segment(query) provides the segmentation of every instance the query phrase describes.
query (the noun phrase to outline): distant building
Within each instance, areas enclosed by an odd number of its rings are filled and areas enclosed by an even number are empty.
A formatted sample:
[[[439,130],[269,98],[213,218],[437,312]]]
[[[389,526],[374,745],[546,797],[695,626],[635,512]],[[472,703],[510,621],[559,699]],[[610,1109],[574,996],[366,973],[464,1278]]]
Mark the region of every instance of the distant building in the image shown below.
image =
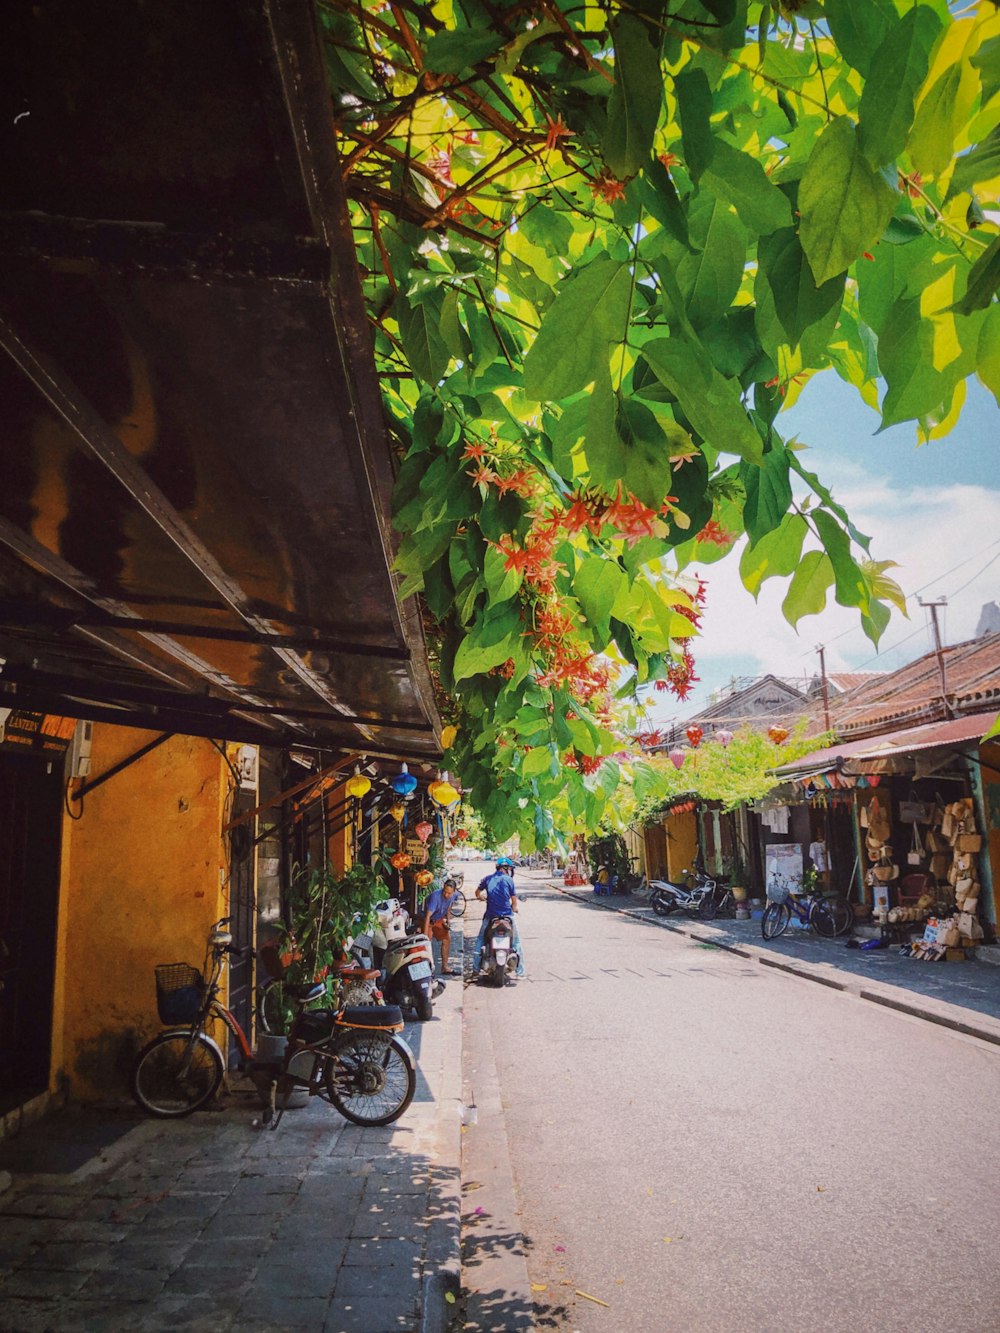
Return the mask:
[[[1000,606],[995,600],[983,605],[975,632],[974,638],[979,638],[1000,633]]]

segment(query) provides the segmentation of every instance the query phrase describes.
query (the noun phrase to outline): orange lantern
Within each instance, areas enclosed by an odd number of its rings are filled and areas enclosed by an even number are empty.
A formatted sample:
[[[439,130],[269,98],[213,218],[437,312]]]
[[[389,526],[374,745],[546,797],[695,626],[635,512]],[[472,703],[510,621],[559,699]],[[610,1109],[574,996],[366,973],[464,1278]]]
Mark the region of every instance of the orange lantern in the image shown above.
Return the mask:
[[[392,856],[391,861],[392,866],[398,870],[402,871],[411,865],[411,857],[405,852],[399,851]]]
[[[772,725],[768,730],[768,738],[776,745],[780,744],[788,738],[789,733],[788,729],[777,725]]]
[[[460,828],[456,830],[453,841],[463,842],[468,838],[468,834],[467,830],[463,828]]]
[[[433,875],[431,871],[425,869],[418,872],[415,877],[416,884],[420,887],[425,887],[431,884],[433,880]]]

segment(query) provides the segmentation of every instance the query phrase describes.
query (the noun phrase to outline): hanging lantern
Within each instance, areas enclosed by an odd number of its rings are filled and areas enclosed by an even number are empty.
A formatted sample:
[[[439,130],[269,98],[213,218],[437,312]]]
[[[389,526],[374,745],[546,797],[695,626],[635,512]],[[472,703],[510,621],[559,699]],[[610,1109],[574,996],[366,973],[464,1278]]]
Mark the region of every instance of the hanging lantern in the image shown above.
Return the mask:
[[[348,796],[358,799],[362,798],[367,794],[371,787],[371,781],[356,768],[354,773],[347,781],[345,785],[345,789]]]
[[[433,826],[430,822],[423,820],[415,825],[414,832],[422,844],[426,844],[433,831]]]
[[[405,869],[411,865],[411,857],[405,852],[399,851],[394,854],[391,859],[391,863],[393,867],[400,871]]]
[[[789,733],[788,729],[778,725],[772,725],[767,732],[769,739],[776,745],[780,744],[787,739]]]
[[[678,748],[674,748],[669,752],[668,757],[678,771],[682,766],[685,760],[685,751]]]
[[[459,802],[460,794],[451,783],[442,778],[430,784],[428,793],[434,803],[442,808],[446,808]]]
[[[418,872],[415,876],[415,882],[418,887],[425,887],[431,884],[433,880],[433,873],[429,870],[425,869]]]
[[[398,823],[402,821],[406,812],[404,804],[398,801],[390,807],[389,812],[392,818]]]
[[[443,728],[441,735],[441,741],[442,749],[449,749],[452,745],[458,733],[458,728],[452,725]]]
[[[702,728],[696,724],[693,724],[686,729],[686,735],[692,748],[697,748],[703,737],[704,733]]]
[[[726,729],[720,729],[715,732],[715,738],[725,749],[733,739],[733,733]]]
[[[392,789],[396,794],[405,798],[413,792],[417,785],[417,779],[409,773],[407,764],[403,763],[399,772],[392,780],[391,785]]]
[[[468,837],[468,831],[463,828],[459,828],[455,832],[453,841],[464,842]]]

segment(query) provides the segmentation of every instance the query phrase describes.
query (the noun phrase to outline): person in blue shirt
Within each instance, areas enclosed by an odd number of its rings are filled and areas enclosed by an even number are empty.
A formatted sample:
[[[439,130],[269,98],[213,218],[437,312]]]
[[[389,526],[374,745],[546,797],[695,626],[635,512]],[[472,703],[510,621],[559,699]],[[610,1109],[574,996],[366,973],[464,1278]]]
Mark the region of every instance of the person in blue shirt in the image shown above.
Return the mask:
[[[442,976],[459,975],[459,970],[449,968],[450,942],[450,913],[457,885],[453,878],[446,878],[440,888],[434,890],[425,901],[423,912],[423,932],[440,943],[441,970]]]
[[[486,902],[486,910],[476,942],[473,963],[474,973],[479,971],[485,934],[489,921],[498,916],[510,917],[513,924],[513,945],[518,955],[517,976],[524,976],[524,956],[516,921],[518,906],[513,876],[513,864],[509,858],[501,857],[497,860],[495,873],[484,878],[477,887],[475,897]]]

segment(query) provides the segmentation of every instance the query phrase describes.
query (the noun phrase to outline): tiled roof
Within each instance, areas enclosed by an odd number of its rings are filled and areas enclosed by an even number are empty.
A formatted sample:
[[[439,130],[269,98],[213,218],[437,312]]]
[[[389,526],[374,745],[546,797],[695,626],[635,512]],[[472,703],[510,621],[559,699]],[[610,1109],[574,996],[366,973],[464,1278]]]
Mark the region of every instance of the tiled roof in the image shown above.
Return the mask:
[[[952,714],[977,712],[995,708],[1000,712],[1000,635],[991,635],[943,649],[948,706],[944,703],[937,655],[933,650],[896,671],[871,677],[847,692],[829,698],[830,726],[844,739],[874,734],[906,725],[914,726],[949,716],[949,707]],[[812,700],[806,715],[817,732],[825,727],[822,701]]]

